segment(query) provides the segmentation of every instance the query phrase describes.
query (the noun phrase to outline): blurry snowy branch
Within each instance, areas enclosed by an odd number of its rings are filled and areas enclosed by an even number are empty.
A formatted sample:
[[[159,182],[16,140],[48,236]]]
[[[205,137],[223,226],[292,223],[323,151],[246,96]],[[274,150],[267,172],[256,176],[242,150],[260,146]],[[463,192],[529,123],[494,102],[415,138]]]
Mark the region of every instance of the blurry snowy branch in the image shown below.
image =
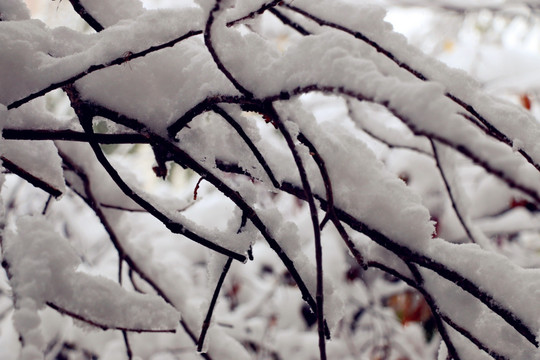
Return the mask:
[[[101,357],[175,355],[175,348],[187,348],[190,357],[229,359],[270,358],[469,359],[524,359],[538,356],[540,270],[523,267],[502,246],[527,235],[538,240],[540,195],[540,127],[529,111],[486,94],[477,82],[412,47],[384,21],[385,11],[373,5],[318,1],[198,1],[197,6],[147,11],[138,0],[104,1],[70,1],[75,12],[94,32],[86,34],[65,28],[48,28],[41,21],[29,19],[28,9],[18,0],[0,6],[0,78],[0,153],[3,169],[1,252],[8,296],[0,294],[13,308],[14,351],[36,359],[55,347],[59,355],[71,341],[61,329],[53,336],[44,333],[45,322],[57,323],[69,321],[106,330],[121,355],[97,347],[87,351]],[[38,188],[20,193],[10,190],[17,177]],[[50,111],[46,105],[53,96],[66,107],[64,113]],[[178,173],[184,176],[183,185],[173,183]]]

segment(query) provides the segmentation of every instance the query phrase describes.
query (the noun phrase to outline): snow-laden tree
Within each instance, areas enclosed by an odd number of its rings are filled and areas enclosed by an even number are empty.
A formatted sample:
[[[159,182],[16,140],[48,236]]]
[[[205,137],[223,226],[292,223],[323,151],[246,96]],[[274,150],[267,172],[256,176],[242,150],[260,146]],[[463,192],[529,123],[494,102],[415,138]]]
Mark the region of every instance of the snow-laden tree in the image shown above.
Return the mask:
[[[9,359],[121,358],[293,359],[534,359],[539,357],[540,271],[531,268],[531,259],[513,258],[511,248],[539,240],[536,215],[540,201],[540,129],[536,120],[523,108],[492,97],[462,71],[453,70],[411,46],[385,22],[383,9],[359,2],[298,0],[199,0],[196,6],[165,10],[146,10],[138,0],[70,0],[74,10],[88,25],[88,32],[49,27],[31,17],[21,0],[4,0],[0,5],[0,153],[3,169],[1,255],[5,276],[0,289],[0,355]],[[57,109],[69,104],[70,112]]]

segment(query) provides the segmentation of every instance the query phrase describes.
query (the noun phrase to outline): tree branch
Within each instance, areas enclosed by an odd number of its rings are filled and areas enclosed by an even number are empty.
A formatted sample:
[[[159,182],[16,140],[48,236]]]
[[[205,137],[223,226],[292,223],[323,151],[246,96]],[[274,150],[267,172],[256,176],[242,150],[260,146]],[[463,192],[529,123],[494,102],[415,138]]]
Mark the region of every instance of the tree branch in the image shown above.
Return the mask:
[[[436,303],[427,290],[416,282],[403,275],[397,271],[381,263],[374,261],[369,261],[367,266],[377,268],[405,282],[406,284],[420,292],[430,307],[433,315],[439,318],[445,322],[482,350],[497,360],[510,360],[510,359],[500,354],[487,346],[471,333],[471,332],[455,323],[452,319],[439,308]],[[437,322],[437,326],[445,326],[441,323]]]
[[[97,32],[104,30],[104,28],[86,9],[80,2],[79,0],[69,0],[74,9],[85,22]]]
[[[209,13],[207,22],[205,27],[204,36],[204,41],[207,48],[219,70],[222,72],[238,91],[246,97],[248,98],[252,98],[253,94],[241,85],[225,66],[217,54],[213,45],[212,40],[212,26],[215,20],[215,14],[220,11],[221,0],[216,0],[214,8]]]
[[[302,185],[309,207],[313,228],[316,266],[316,295],[317,313],[316,311],[318,329],[320,360],[326,360],[326,348],[325,335],[330,337],[325,328],[324,310],[323,275],[322,251],[321,237],[318,216],[318,210],[315,203],[313,194],[302,159],[296,148],[295,144],[292,137],[285,124],[280,117],[271,103],[268,103],[264,108],[264,112],[278,128],[285,140],[295,161],[297,169],[299,173]]]
[[[218,297],[226,276],[230,268],[233,259],[229,257],[226,262],[217,283],[205,318],[197,344],[197,349],[200,353],[202,351],[205,337],[210,324],[214,308],[216,304]]]
[[[261,153],[245,132],[238,122],[231,116],[227,112],[217,105],[212,105],[211,110],[218,114],[222,117],[231,125],[244,141],[248,146],[268,176],[274,187],[278,188],[280,186],[267,162]]]
[[[331,180],[327,170],[325,162],[316,148],[307,138],[304,134],[300,133],[298,136],[298,140],[307,146],[315,161],[318,167],[325,186],[326,192],[327,214],[321,223],[321,228],[324,226],[325,220],[330,219],[343,240],[351,252],[352,255],[360,266],[365,269],[364,259],[361,253],[354,245],[347,232],[341,223],[341,222],[337,216],[333,198],[333,190]]]
[[[86,133],[67,129],[65,130],[54,130],[32,129],[14,129],[4,128],[2,131],[2,138],[9,140],[62,140],[69,141],[88,142],[89,138]],[[148,143],[148,139],[139,133],[109,133],[105,134],[97,133],[94,137],[100,144],[123,144],[125,143],[140,144]]]
[[[431,147],[432,145],[433,152],[437,167],[442,178],[453,208],[455,213],[459,220],[462,226],[465,231],[468,238],[474,243],[478,243],[470,230],[463,217],[459,209],[451,187],[444,170],[442,166],[440,157],[439,153],[437,149],[437,145],[434,141],[430,139]]]
[[[52,196],[56,198],[60,197],[62,195],[62,191],[58,189],[39,178],[35,176],[3,156],[0,156],[0,160],[2,161],[2,166],[9,171],[17,175],[31,184],[36,187],[46,192]]]
[[[233,26],[239,23],[248,19],[251,19],[258,15],[259,15],[265,12],[266,10],[271,9],[278,5],[282,0],[273,0],[266,4],[263,4],[260,8],[254,11],[253,11],[247,15],[232,21],[228,22],[227,25],[229,27]]]

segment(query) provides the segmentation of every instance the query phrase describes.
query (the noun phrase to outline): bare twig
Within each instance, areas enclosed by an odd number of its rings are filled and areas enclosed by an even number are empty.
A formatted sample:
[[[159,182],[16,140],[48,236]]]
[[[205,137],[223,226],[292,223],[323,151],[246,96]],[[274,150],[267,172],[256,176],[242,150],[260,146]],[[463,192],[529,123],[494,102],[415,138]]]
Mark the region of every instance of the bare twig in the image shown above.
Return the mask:
[[[221,60],[216,52],[212,42],[212,26],[215,20],[215,14],[220,11],[221,0],[216,0],[215,5],[209,14],[204,33],[204,38],[205,44],[219,70],[223,73],[239,92],[248,98],[252,98],[253,94],[240,84],[237,79],[233,76],[225,66]]]
[[[53,130],[31,129],[14,129],[4,128],[2,131],[2,138],[9,140],[60,140],[84,142],[88,142],[89,138],[86,133],[72,130]],[[102,144],[122,144],[126,143],[137,144],[141,144],[148,143],[148,139],[142,135],[137,133],[119,133],[103,134],[97,133],[95,136],[96,141]]]
[[[473,243],[477,243],[474,237],[461,213],[460,209],[459,209],[451,187],[444,170],[442,165],[438,149],[437,150],[438,145],[434,141],[430,139],[430,141],[432,148],[435,160],[449,197],[453,208],[455,213],[468,237]]]
[[[297,150],[293,139],[284,122],[283,122],[271,103],[267,103],[264,109],[264,112],[278,128],[285,140],[293,157],[301,179],[302,187],[305,193],[306,199],[309,205],[310,213],[313,227],[315,251],[316,269],[316,299],[317,309],[316,314],[318,327],[320,358],[326,360],[326,347],[325,336],[329,336],[325,328],[324,313],[323,276],[322,253],[321,237],[318,216],[318,210],[315,204],[314,198],[303,162]]]
[[[237,96],[219,95],[212,97],[206,98],[202,101],[189,110],[177,120],[172,123],[167,129],[169,136],[172,138],[185,127],[197,116],[207,111],[210,111],[213,106],[222,103],[236,104],[251,103],[251,100],[246,99],[242,96]]]
[[[60,197],[62,195],[62,191],[56,188],[52,185],[35,176],[19,166],[5,157],[0,155],[0,160],[4,168],[17,175],[28,182],[36,187],[41,189],[56,198]]]
[[[210,324],[212,316],[218,297],[226,276],[229,270],[232,263],[233,258],[228,258],[224,266],[221,274],[216,285],[212,298],[210,303],[208,309],[201,331],[197,344],[197,349],[200,353],[202,351],[206,334]]]
[[[126,347],[126,353],[128,360],[132,360],[133,356],[133,354],[129,340],[127,331],[123,330],[122,329],[123,340],[124,338],[124,343]]]
[[[300,34],[304,36],[306,36],[312,34],[299,24],[293,21],[279,10],[275,8],[270,8],[269,11],[275,16],[284,24],[290,27],[296,31]]]
[[[74,9],[85,22],[90,26],[97,32],[104,30],[104,28],[86,9],[80,2],[79,0],[69,0]]]
[[[278,5],[282,0],[273,0],[263,5],[258,9],[254,11],[253,11],[247,15],[229,22],[227,24],[228,28],[248,19],[251,19],[258,15],[259,15],[265,12],[266,10],[271,9]]]
[[[212,105],[211,110],[215,112],[225,119],[235,130],[240,136],[248,146],[268,176],[274,187],[279,188],[279,183],[276,179],[271,169],[261,153],[245,132],[237,121],[231,116],[227,112],[217,105]]]
[[[347,232],[336,215],[333,197],[333,191],[331,179],[328,173],[324,160],[316,148],[303,133],[299,133],[298,140],[307,146],[315,161],[318,167],[324,182],[326,191],[327,210],[327,214],[321,223],[321,228],[323,227],[325,220],[329,219],[332,221],[338,232],[353,255],[355,259],[361,267],[365,268],[365,265],[363,257],[361,253],[354,245]]]

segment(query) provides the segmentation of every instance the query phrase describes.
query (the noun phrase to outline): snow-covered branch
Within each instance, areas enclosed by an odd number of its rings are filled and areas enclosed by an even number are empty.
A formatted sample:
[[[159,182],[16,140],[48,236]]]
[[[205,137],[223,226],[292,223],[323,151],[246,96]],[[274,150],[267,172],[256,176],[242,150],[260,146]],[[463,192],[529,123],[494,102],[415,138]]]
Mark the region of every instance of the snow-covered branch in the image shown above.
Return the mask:
[[[3,170],[1,249],[6,284],[11,290],[11,298],[0,294],[13,308],[13,328],[20,353],[45,353],[45,342],[64,343],[43,333],[44,312],[55,310],[54,321],[66,321],[62,314],[93,327],[112,330],[128,357],[148,357],[161,351],[173,354],[179,343],[204,358],[243,359],[268,355],[277,358],[434,358],[437,346],[440,359],[525,359],[538,357],[540,271],[519,266],[500,249],[501,236],[538,237],[540,223],[523,230],[540,206],[540,125],[527,111],[487,95],[475,81],[412,47],[384,21],[385,11],[375,6],[337,1],[199,0],[196,6],[176,9],[146,10],[138,0],[96,1],[70,0],[76,15],[95,31],[85,34],[74,30],[50,28],[30,17],[21,2],[14,0],[0,9],[0,70],[0,154]],[[395,310],[397,317],[363,315],[371,306]],[[11,190],[18,177],[39,190]],[[155,332],[160,341],[136,341],[139,332]],[[496,231],[482,228],[484,219],[500,224]],[[64,109],[52,114],[50,101]],[[411,322],[424,325],[413,329],[401,326]],[[517,213],[518,223],[503,219]]]

